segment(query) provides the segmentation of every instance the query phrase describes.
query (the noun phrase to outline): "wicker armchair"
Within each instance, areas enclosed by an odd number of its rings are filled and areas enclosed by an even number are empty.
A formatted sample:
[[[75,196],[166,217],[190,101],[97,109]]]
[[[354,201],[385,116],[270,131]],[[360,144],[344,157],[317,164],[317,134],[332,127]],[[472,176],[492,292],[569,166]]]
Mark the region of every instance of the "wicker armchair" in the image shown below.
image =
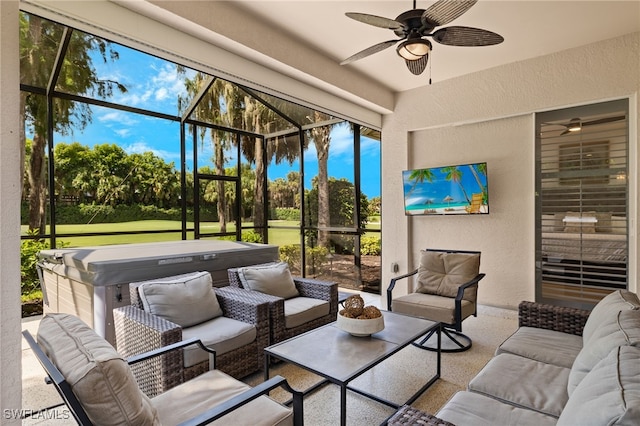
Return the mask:
[[[252,324],[256,329],[256,339],[250,343],[224,353],[216,354],[213,358],[216,368],[236,378],[241,378],[262,369],[264,357],[263,350],[269,343],[269,313],[267,304],[252,297],[244,291],[229,287],[215,288],[215,294],[225,317]],[[117,350],[121,355],[128,357],[160,348],[183,340],[183,329],[178,325],[144,310],[136,287],[130,287],[131,305],[113,310]],[[184,367],[184,354],[181,350],[139,363],[132,367],[141,389],[151,398],[181,383],[210,370],[209,359],[188,367]]]
[[[318,327],[327,324],[336,320],[338,309],[338,286],[336,282],[332,282],[300,277],[292,277],[300,297],[305,297],[323,300],[329,302],[329,313],[323,316],[294,327],[287,328],[285,318],[285,299],[256,291],[245,289],[240,279],[239,272],[239,268],[230,268],[228,272],[230,286],[242,290],[257,303],[260,302],[265,302],[269,303],[270,326],[270,344],[274,344]],[[256,267],[270,265],[271,263],[252,266]]]

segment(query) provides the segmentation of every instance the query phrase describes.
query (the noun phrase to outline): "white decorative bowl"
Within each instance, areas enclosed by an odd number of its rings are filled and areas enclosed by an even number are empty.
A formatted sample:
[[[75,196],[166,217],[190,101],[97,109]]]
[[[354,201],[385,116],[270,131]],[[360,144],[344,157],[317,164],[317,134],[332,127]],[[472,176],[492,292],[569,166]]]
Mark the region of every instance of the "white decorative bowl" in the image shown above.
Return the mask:
[[[338,313],[337,318],[337,327],[354,336],[361,337],[368,336],[372,334],[384,330],[384,317],[382,316],[371,319],[358,319],[345,317]]]

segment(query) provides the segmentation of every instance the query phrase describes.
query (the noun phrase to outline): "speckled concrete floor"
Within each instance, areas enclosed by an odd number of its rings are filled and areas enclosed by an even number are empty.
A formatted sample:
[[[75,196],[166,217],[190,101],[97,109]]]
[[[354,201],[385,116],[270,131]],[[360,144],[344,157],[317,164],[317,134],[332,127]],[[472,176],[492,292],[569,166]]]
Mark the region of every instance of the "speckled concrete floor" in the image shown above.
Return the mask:
[[[463,390],[471,379],[493,355],[495,348],[517,328],[517,312],[481,306],[477,318],[471,317],[463,323],[464,332],[474,340],[470,351],[442,354],[442,377],[411,405],[434,414],[457,390]],[[420,388],[435,371],[435,354],[409,346],[354,381],[354,386],[398,403],[402,403]],[[23,339],[22,361],[23,365],[23,410],[34,411],[59,403],[60,399],[53,387],[44,383],[44,372]],[[339,387],[329,385],[306,397],[304,402],[305,424],[312,426],[334,425],[339,423]],[[393,413],[393,409],[349,391],[347,398],[347,421],[350,426],[379,424]],[[283,375],[296,389],[305,389],[321,378],[296,367],[282,363],[273,367],[270,373]],[[65,407],[59,407],[46,414],[36,414],[33,418],[25,419],[22,425],[69,425],[76,423],[67,418]],[[39,322],[39,316],[23,320],[23,329],[28,329],[35,335]],[[380,298],[375,295],[364,293],[365,304],[379,305]],[[261,372],[243,379],[250,384],[260,383],[264,377]],[[273,392],[273,398],[283,400],[287,397],[284,393]]]

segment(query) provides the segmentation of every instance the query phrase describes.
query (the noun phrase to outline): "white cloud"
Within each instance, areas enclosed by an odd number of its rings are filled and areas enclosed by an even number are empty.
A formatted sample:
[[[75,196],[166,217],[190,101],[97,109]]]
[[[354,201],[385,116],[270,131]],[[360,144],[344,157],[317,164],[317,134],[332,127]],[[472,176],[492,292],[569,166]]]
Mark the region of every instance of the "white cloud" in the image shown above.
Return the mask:
[[[129,128],[125,128],[127,129],[114,130],[115,133],[122,138],[126,138],[127,137],[131,134],[131,129]]]
[[[112,123],[116,123],[122,125],[129,126],[133,126],[138,124],[138,120],[134,118],[134,116],[128,113],[122,111],[112,110],[108,110],[109,112],[101,114],[97,117],[98,121],[107,124]]]
[[[148,68],[137,70],[134,78],[112,73],[114,80],[119,81],[126,85],[128,89],[127,93],[116,96],[114,101],[121,104],[156,111],[162,111],[172,113],[177,112],[177,97],[185,93],[184,82],[185,75],[178,75],[176,65],[172,63],[158,59],[150,62]],[[188,72],[186,76],[190,78],[192,73]]]
[[[162,87],[155,91],[154,97],[156,101],[163,101],[170,97],[168,89],[164,87]]]
[[[122,147],[127,154],[141,154],[145,152],[151,152],[155,155],[163,159],[168,162],[179,162],[180,158],[180,153],[157,149],[150,146],[144,141],[137,141],[129,145],[123,146]]]

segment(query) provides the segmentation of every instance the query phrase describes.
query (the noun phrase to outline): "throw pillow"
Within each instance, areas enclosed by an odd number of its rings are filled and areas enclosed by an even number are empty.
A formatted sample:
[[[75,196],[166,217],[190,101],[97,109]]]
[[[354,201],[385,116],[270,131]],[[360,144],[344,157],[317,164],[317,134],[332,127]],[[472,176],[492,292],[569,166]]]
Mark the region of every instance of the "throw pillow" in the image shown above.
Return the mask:
[[[283,262],[273,264],[260,266],[252,266],[239,268],[238,273],[240,280],[245,288],[252,290],[287,299],[300,296],[292,277],[287,263]]]
[[[141,392],[127,362],[120,356],[112,346],[79,318],[69,314],[48,314],[41,321],[38,329],[37,338],[38,343],[60,371],[76,396],[93,424],[100,425],[131,424],[148,425],[159,424],[156,411],[148,397]]]
[[[139,294],[145,311],[168,320],[183,327],[189,327],[223,315],[223,313],[212,286],[212,279],[209,272],[196,272],[137,283]]]
[[[601,212],[595,214],[597,220],[596,225],[596,232],[603,233],[613,233],[612,224],[612,212],[605,213]]]

